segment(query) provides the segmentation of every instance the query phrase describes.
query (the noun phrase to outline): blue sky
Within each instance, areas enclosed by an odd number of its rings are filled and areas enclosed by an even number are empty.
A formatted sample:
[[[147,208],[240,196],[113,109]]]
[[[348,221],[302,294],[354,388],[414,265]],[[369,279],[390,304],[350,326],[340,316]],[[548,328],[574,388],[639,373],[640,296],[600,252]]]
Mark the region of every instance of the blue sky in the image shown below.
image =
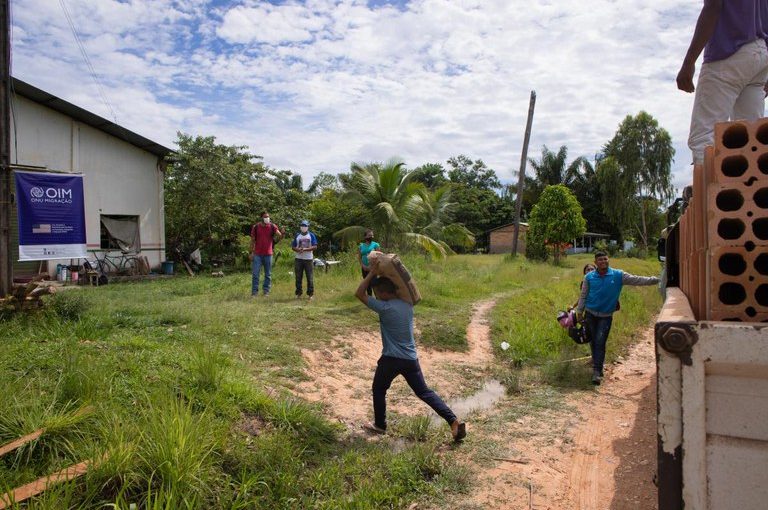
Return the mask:
[[[567,2],[551,0],[374,0],[242,1],[168,0],[64,0],[118,123],[171,148],[178,132],[217,137],[219,143],[245,145],[271,166],[300,172],[307,182],[320,171],[335,173],[348,170],[350,163],[402,158],[411,167],[461,154],[483,159],[506,182],[516,181],[530,90],[536,89],[537,101],[529,155],[538,158],[543,143],[554,150],[567,144],[571,159],[581,155],[593,158],[626,116],[646,109],[671,133],[677,152],[673,169],[677,186],[690,182],[690,158],[686,142],[693,96],[676,90],[674,79],[690,39],[701,3],[697,1],[628,0]],[[12,0],[13,32],[13,72],[18,78],[114,121],[81,55],[59,0]]]

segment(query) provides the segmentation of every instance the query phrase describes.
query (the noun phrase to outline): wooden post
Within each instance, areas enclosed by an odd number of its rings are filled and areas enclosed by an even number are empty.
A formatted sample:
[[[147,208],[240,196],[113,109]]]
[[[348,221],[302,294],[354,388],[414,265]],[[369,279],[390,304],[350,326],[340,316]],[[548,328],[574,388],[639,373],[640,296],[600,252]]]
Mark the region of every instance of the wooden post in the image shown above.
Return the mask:
[[[11,254],[11,238],[10,225],[11,203],[10,134],[10,33],[10,0],[0,0],[0,64],[0,298],[11,294],[13,277],[12,272],[13,266]]]
[[[535,104],[536,96],[535,91],[531,91],[530,98],[528,115],[525,133],[517,188],[516,199],[516,210],[512,248],[512,255],[516,256],[518,248],[519,231],[523,197],[526,165],[528,148]]]

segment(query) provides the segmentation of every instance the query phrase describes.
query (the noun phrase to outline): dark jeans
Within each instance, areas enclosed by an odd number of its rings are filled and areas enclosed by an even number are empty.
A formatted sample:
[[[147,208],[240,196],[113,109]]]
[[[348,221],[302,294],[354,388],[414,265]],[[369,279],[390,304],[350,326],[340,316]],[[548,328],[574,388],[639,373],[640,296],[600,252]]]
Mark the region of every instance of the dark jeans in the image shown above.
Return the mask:
[[[366,290],[366,292],[368,296],[372,296],[372,288],[370,284],[369,284]],[[362,269],[362,273],[363,279],[370,273],[370,271],[360,268]]]
[[[392,382],[398,375],[402,375],[410,387],[418,397],[426,403],[440,416],[450,424],[456,420],[456,416],[440,397],[427,386],[418,360],[410,360],[386,356],[382,356],[378,362],[372,385],[375,425],[386,430],[386,394]]]
[[[303,276],[306,272],[307,280],[307,295],[311,297],[314,293],[313,264],[313,260],[309,259],[301,259],[295,258],[294,268],[296,287],[295,292],[296,296],[302,296],[302,290]]]
[[[590,348],[592,353],[593,365],[593,369],[602,375],[606,351],[606,346],[612,323],[612,316],[606,317],[599,317],[587,312],[585,315],[585,322],[590,341]]]

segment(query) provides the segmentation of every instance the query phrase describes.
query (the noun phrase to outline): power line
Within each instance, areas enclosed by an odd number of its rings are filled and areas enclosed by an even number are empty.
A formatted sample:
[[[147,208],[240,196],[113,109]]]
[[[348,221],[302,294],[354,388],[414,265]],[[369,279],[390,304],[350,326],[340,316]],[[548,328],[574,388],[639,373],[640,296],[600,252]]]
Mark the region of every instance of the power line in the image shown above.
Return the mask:
[[[119,125],[114,109],[108,100],[101,82],[90,59],[80,36],[76,28],[71,15],[65,3],[65,0],[58,0],[61,6],[77,45],[93,79],[97,86],[98,92],[101,99],[109,111],[115,124]]]

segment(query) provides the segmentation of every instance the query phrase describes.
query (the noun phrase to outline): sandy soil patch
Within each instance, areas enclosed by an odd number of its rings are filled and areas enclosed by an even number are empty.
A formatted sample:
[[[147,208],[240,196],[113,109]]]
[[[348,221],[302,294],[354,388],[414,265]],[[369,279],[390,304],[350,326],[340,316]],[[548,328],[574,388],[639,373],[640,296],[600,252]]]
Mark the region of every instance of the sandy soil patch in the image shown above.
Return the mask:
[[[295,392],[310,401],[324,403],[329,414],[353,430],[372,418],[371,386],[375,369],[381,350],[380,332],[377,327],[369,331],[359,331],[333,338],[330,347],[320,350],[301,349],[307,365],[306,373],[310,380],[297,384]],[[476,303],[473,307],[472,316],[467,329],[468,352],[441,351],[419,346],[419,358],[427,383],[445,399],[450,399],[465,392],[466,386],[461,382],[464,378],[457,375],[456,370],[463,370],[470,374],[477,370],[485,370],[493,360],[488,319],[488,314],[495,304],[494,298]],[[403,378],[399,377],[393,383],[388,395],[388,411],[408,416],[425,415],[432,412],[428,407],[412,394]]]

